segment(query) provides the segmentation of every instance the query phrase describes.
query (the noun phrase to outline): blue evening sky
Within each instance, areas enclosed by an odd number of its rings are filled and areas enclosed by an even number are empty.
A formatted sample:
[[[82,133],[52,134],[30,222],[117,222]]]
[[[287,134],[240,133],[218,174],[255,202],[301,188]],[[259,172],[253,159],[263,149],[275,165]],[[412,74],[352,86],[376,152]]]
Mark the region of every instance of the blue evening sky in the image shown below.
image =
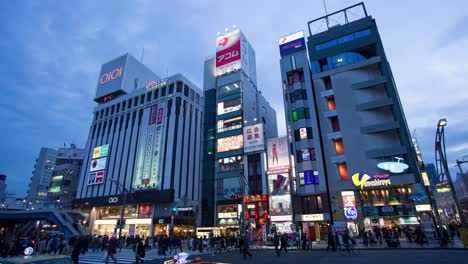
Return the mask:
[[[63,144],[73,142],[84,148],[95,104],[92,100],[95,92],[100,65],[128,51],[138,58],[145,47],[144,63],[161,76],[181,72],[201,87],[203,82],[203,60],[214,55],[216,33],[235,24],[241,29],[256,51],[258,86],[277,111],[280,134],[285,134],[285,129],[277,42],[280,37],[299,30],[306,30],[308,21],[324,15],[322,0],[210,1],[32,1],[0,1],[0,125],[0,173],[7,175],[8,190],[25,196],[35,160],[42,146],[57,148]],[[411,131],[415,130],[426,163],[434,161],[434,139],[437,120],[442,117],[449,119],[446,129],[448,158],[452,167],[457,158],[468,154],[468,129],[466,107],[468,100],[468,51],[468,1],[444,1],[370,0],[365,2],[368,11],[377,21]],[[355,4],[356,0],[327,0],[327,7],[330,12]]]

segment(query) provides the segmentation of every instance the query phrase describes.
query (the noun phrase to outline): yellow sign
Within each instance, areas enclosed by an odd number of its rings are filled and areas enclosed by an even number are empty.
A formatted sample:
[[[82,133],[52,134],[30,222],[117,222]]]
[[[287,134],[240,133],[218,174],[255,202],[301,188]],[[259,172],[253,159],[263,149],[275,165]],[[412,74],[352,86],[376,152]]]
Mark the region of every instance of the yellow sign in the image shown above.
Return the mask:
[[[436,189],[438,193],[446,193],[451,191],[449,187],[444,187],[442,188],[438,188]]]
[[[388,174],[380,175],[376,175],[372,176],[372,177],[366,174],[363,174],[361,178],[359,177],[359,173],[357,173],[352,176],[352,180],[354,185],[362,188],[361,189],[365,187],[386,186],[391,185],[391,181]]]
[[[424,186],[430,186],[430,182],[428,177],[427,172],[421,172],[421,175],[423,180]]]
[[[94,159],[95,159],[99,157],[100,157],[101,151],[101,147],[96,147],[95,149],[94,147],[93,158]]]

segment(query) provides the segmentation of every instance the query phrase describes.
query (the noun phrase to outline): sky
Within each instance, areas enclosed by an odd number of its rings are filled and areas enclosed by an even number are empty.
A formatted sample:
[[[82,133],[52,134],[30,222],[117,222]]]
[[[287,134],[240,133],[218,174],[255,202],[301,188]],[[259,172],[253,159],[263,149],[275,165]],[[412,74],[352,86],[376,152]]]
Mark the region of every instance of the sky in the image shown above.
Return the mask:
[[[93,100],[101,64],[129,51],[139,59],[144,48],[143,62],[157,74],[163,76],[182,73],[201,88],[203,84],[203,63],[206,58],[214,56],[216,34],[233,25],[240,28],[256,52],[258,87],[277,111],[279,134],[285,134],[285,122],[281,89],[278,42],[281,37],[300,30],[307,32],[307,22],[325,14],[322,0],[194,1],[95,1],[91,0],[73,1],[32,1],[0,1],[0,125],[0,174],[7,174],[8,190],[22,197],[26,194],[34,163],[41,147],[59,148],[64,143],[75,143],[81,147],[85,146],[93,110],[96,105]],[[449,165],[452,169],[456,160],[468,154],[468,128],[466,110],[468,99],[468,51],[468,1],[393,0],[369,0],[365,2],[368,13],[376,20],[411,132],[417,137],[426,163],[433,162],[436,125],[439,118],[447,117],[446,138]],[[326,0],[327,10],[332,12],[357,3],[349,0]]]

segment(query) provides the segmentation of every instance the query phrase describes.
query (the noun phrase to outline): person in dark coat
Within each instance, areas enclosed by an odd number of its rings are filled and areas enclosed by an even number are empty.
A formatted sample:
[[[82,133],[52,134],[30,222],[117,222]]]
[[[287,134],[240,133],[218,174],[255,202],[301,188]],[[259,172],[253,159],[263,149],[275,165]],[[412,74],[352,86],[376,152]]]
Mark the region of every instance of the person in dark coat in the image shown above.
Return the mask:
[[[142,263],[144,263],[144,258],[146,253],[145,246],[143,244],[142,240],[138,240],[136,246],[136,253],[135,251],[136,262],[137,264],[141,262]]]
[[[276,233],[275,232],[274,238],[274,242],[275,250],[277,254],[278,258],[280,255],[279,245],[280,243],[280,238],[278,234]]]
[[[280,242],[281,246],[280,247],[280,252],[284,249],[286,253],[288,253],[287,246],[288,238],[287,234],[283,234],[281,237]]]

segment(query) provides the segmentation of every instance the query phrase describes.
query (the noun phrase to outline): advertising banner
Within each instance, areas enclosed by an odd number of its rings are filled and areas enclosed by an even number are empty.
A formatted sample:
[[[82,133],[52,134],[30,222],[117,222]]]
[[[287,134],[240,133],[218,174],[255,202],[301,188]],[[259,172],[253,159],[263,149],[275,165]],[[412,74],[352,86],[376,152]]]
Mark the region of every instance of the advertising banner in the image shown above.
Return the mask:
[[[287,36],[280,39],[278,44],[279,44],[280,53],[281,55],[285,55],[298,50],[305,49],[305,42],[304,35],[303,31],[298,31],[300,32],[297,32]]]
[[[272,138],[267,140],[268,162],[268,171],[282,170],[286,169],[290,169],[289,158],[288,144],[288,140],[286,136],[282,137]]]
[[[138,207],[138,212],[137,217],[140,218],[151,218],[152,216],[152,204],[140,204]]]
[[[57,158],[64,159],[83,159],[84,157],[85,150],[83,149],[73,149],[63,148],[59,148],[57,154]]]
[[[224,199],[229,200],[234,199],[236,195],[240,195],[242,192],[240,183],[241,179],[238,177],[234,177],[230,178],[222,179],[219,187],[222,188]]]
[[[263,128],[263,124],[259,123],[260,124],[251,125],[253,126],[244,127],[244,152],[247,153],[264,150],[264,143]]]
[[[223,152],[240,149],[243,148],[243,136],[241,133],[240,135],[232,136],[224,138],[221,138],[217,140],[217,151],[218,153]]]
[[[215,62],[216,70],[216,75],[221,75],[241,68],[241,35],[240,30],[235,30],[224,35],[220,36],[216,39],[216,64]]]
[[[106,167],[107,161],[107,157],[105,157],[101,158],[92,160],[90,168],[90,172],[98,171],[100,170],[104,170]]]
[[[96,158],[104,157],[108,156],[109,145],[105,145],[101,146],[94,148],[93,155],[93,159],[98,159]]]
[[[164,124],[165,104],[154,105],[145,109],[143,115],[142,127],[141,127],[138,145],[135,176],[133,184],[133,188],[144,187],[158,188],[160,184],[159,168],[160,166],[160,156]]]
[[[93,172],[89,174],[88,179],[88,185],[100,184],[103,183],[104,175],[104,171],[99,171],[97,172]]]

